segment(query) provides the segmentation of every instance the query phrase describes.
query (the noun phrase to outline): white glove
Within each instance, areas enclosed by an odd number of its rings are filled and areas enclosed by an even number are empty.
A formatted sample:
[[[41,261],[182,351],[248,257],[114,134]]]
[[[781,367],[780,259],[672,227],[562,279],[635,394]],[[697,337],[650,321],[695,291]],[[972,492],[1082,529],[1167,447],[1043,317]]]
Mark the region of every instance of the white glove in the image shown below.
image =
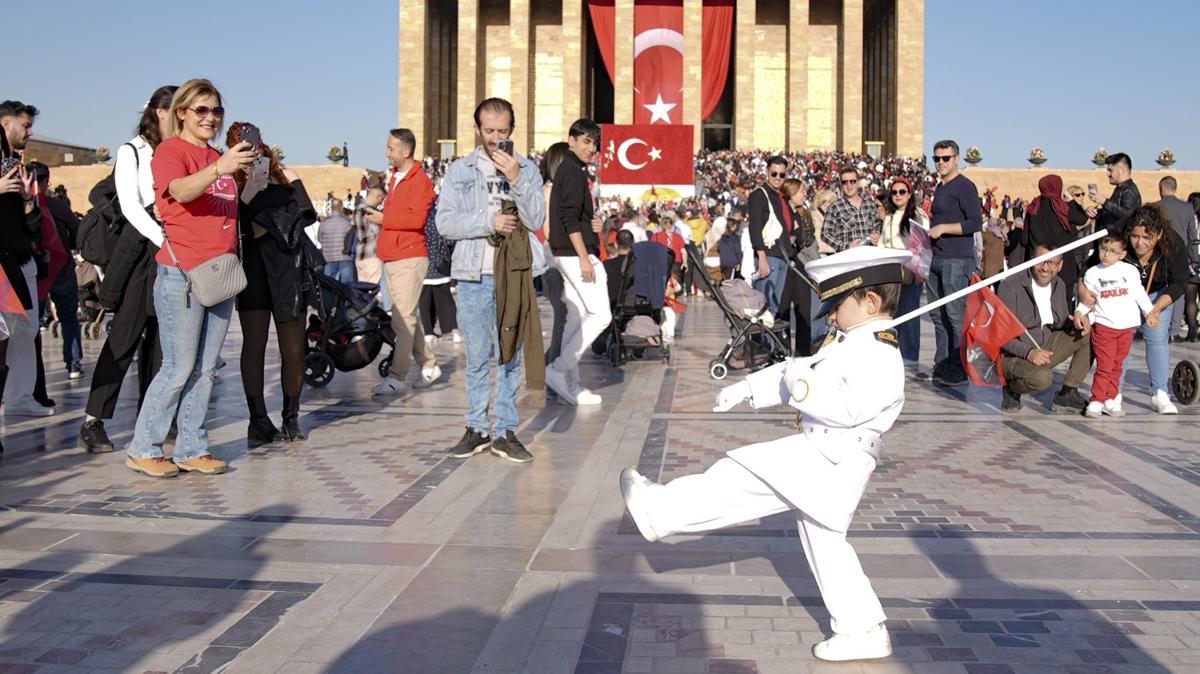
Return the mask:
[[[793,402],[801,402],[809,396],[809,381],[813,374],[812,364],[810,360],[805,358],[797,358],[789,360],[784,372],[784,384]]]
[[[718,393],[716,405],[713,409],[714,412],[723,412],[728,411],[742,402],[751,398],[751,390],[749,382],[745,381],[744,381],[725,387]]]

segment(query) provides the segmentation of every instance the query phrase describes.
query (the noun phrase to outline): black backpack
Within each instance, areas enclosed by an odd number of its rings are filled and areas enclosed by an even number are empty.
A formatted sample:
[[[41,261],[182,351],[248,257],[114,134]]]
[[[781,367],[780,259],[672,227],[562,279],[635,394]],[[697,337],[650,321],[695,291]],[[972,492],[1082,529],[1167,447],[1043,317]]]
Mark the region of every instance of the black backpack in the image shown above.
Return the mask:
[[[78,230],[77,241],[79,252],[83,259],[102,268],[108,265],[127,220],[122,213],[116,190],[114,172],[98,182],[89,193],[89,201],[92,207],[82,219]],[[126,142],[134,151],[135,162],[140,171],[140,159],[134,146]]]

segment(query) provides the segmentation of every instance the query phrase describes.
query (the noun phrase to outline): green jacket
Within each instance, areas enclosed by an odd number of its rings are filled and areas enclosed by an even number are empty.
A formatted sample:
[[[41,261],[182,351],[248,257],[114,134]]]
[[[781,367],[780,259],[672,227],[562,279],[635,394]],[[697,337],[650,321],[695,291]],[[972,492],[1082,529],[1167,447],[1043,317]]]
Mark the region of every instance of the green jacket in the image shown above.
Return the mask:
[[[533,261],[529,230],[519,226],[501,239],[495,249],[494,267],[497,331],[500,348],[498,363],[504,364],[512,360],[523,343],[524,353],[526,388],[536,391],[545,388],[545,366],[539,314],[532,274]]]

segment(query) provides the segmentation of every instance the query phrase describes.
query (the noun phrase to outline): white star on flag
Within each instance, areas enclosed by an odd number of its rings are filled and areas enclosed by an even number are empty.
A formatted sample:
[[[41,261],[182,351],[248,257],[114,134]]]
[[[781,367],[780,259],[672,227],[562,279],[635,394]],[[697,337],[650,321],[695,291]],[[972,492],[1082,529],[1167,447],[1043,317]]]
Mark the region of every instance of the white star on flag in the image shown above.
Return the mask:
[[[657,161],[662,159],[662,151],[658,148],[652,148],[648,154],[652,161]]]
[[[650,123],[652,124],[660,120],[665,123],[670,124],[669,112],[678,104],[664,102],[661,94],[658,94],[656,102],[652,104],[644,104],[643,107],[650,111],[651,115]]]

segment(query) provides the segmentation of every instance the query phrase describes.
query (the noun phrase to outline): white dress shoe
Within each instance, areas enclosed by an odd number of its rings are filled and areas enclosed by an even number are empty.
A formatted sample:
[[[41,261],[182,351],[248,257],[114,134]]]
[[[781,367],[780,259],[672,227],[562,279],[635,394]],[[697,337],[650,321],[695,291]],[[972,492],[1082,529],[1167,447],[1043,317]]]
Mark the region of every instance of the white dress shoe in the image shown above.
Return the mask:
[[[649,516],[645,509],[645,491],[654,484],[642,475],[633,467],[626,467],[620,475],[620,489],[627,508],[641,535],[649,542],[654,542],[658,540],[659,536],[650,523]]]
[[[830,638],[815,645],[813,649],[814,655],[821,660],[832,661],[844,661],[885,658],[893,654],[889,635],[885,626],[878,625],[868,631],[859,635],[835,634]]]

